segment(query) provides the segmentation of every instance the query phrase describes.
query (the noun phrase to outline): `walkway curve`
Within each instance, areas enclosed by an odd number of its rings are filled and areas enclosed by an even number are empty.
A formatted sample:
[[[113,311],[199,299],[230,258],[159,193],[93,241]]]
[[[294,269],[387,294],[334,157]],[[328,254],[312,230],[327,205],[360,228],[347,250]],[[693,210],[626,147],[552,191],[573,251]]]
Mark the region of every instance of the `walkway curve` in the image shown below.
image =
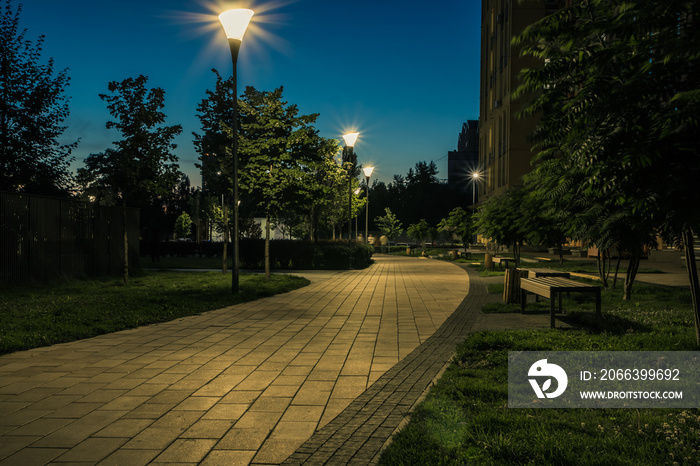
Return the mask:
[[[485,281],[475,272],[466,267],[469,277],[469,292],[454,312],[431,337],[383,375],[372,386],[356,399],[340,414],[311,438],[283,463],[287,465],[304,464],[373,464],[377,462],[382,449],[407,418],[409,413],[426,392],[452,358],[455,348],[474,328],[478,320],[482,306],[489,298]]]
[[[74,342],[0,356],[0,465],[61,463],[112,464],[273,464],[327,459],[357,461],[374,456],[413,403],[414,394],[424,390],[450,356],[460,330],[454,329],[455,310],[464,307],[464,298],[470,287],[466,271],[447,262],[377,255],[375,265],[360,271],[309,274],[313,284],[300,290],[173,321]]]

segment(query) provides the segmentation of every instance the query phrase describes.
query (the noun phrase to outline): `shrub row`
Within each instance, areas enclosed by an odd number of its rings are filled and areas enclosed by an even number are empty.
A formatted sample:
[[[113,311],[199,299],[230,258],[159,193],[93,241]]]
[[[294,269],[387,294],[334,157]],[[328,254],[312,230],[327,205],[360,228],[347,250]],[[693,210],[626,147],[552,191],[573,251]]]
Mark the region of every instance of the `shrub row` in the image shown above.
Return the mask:
[[[272,269],[293,270],[302,270],[319,269],[334,270],[351,268],[364,268],[371,264],[371,259],[373,252],[373,246],[358,242],[336,241],[321,241],[314,243],[308,241],[290,240],[270,240],[270,261]],[[187,256],[220,257],[222,253],[223,243],[219,242],[206,242],[200,243],[181,241],[169,241],[156,244],[143,242],[141,246],[141,253],[147,255],[189,257]],[[239,243],[240,247],[239,258],[241,267],[248,269],[259,269],[264,268],[264,239],[241,239]],[[227,248],[229,255],[232,251],[230,243]]]

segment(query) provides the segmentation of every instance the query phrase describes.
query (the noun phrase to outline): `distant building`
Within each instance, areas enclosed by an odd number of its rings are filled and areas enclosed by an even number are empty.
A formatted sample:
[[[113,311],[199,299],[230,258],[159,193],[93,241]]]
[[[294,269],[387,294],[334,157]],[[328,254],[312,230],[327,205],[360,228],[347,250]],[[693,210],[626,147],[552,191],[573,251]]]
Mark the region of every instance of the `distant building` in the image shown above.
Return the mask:
[[[471,175],[477,170],[479,159],[479,122],[476,120],[469,120],[462,125],[462,129],[458,138],[457,151],[448,151],[448,186],[453,189],[471,196],[474,192],[472,185],[473,180]],[[475,203],[475,199],[472,199],[471,205]]]
[[[511,44],[512,39],[523,31],[525,27],[566,5],[568,0],[482,0],[481,45],[481,57],[479,165],[485,176],[479,186],[484,197],[480,201],[502,192],[510,186],[522,184],[524,175],[531,170],[532,146],[529,137],[538,121],[534,118],[518,119],[517,115],[522,107],[522,101],[511,100],[511,94],[518,86],[518,75],[523,68],[538,66],[538,61],[530,57],[520,57],[520,48]]]

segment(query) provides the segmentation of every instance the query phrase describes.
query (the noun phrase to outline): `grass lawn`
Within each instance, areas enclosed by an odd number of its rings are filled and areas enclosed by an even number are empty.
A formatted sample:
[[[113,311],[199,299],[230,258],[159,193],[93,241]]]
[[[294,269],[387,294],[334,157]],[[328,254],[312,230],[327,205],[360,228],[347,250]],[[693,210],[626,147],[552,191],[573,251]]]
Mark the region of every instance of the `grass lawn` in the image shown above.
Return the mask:
[[[0,354],[71,341],[144,325],[166,321],[293,290],[310,284],[307,279],[286,275],[273,275],[269,283],[264,280],[264,276],[253,274],[240,274],[240,293],[234,296],[231,291],[231,275],[218,272],[176,272],[160,271],[146,273],[132,277],[129,285],[125,287],[121,278],[73,280],[54,283],[17,286],[0,285]]]
[[[465,464],[488,465],[518,464],[547,465],[619,465],[700,464],[700,409],[508,409],[507,362],[508,351],[640,351],[697,350],[689,290],[637,283],[631,301],[622,301],[620,289],[603,291],[603,322],[596,323],[589,298],[574,294],[563,303],[569,320],[578,330],[543,330],[484,332],[469,336],[457,349],[453,361],[422,403],[414,410],[409,422],[395,437],[380,459],[382,465],[460,465]],[[501,305],[494,312],[519,312],[519,305]],[[540,303],[544,319],[548,311],[548,301]],[[538,313],[538,307],[530,301],[528,309]]]

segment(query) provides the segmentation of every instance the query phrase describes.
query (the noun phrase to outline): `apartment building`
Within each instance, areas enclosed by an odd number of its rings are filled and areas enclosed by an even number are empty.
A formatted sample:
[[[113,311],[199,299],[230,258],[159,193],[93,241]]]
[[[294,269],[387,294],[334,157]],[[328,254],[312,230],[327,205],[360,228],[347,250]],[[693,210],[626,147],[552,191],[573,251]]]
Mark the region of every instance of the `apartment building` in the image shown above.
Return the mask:
[[[524,58],[520,56],[520,47],[511,46],[512,39],[523,31],[525,27],[535,22],[566,4],[566,0],[482,0],[480,112],[479,137],[479,167],[483,175],[480,185],[479,203],[515,185],[522,184],[524,175],[531,170],[532,146],[529,137],[536,125],[536,119],[518,119],[518,113],[526,99],[513,100],[510,94],[517,88],[519,81],[518,76],[521,69],[540,65],[531,57]]]

